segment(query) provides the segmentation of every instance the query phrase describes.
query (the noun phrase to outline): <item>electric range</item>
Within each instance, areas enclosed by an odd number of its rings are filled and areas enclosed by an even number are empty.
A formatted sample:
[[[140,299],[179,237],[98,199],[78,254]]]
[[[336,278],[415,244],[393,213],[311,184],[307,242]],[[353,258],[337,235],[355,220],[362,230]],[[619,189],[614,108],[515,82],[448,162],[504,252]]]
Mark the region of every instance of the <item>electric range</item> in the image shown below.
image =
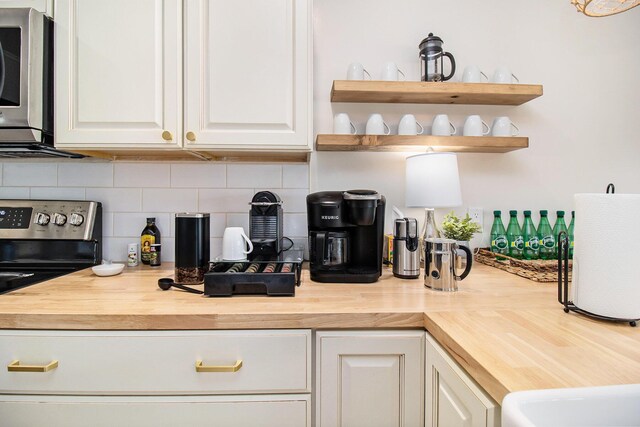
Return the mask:
[[[102,203],[89,201],[19,200],[0,199],[0,294],[102,263]]]

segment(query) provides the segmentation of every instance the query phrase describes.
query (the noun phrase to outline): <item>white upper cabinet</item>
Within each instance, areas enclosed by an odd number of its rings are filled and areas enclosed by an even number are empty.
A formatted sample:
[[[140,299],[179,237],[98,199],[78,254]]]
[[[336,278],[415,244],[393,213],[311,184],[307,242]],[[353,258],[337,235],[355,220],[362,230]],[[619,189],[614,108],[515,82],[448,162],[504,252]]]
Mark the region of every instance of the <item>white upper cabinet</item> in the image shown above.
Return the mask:
[[[55,13],[56,29],[55,90],[55,144],[64,149],[116,151],[120,149],[155,152],[165,149],[191,149],[195,152],[216,151],[311,151],[311,0],[57,0]]]
[[[202,148],[238,148],[247,147],[277,149],[296,149],[309,150],[311,146],[311,19],[310,0],[185,0],[185,133],[187,146],[192,145]]]
[[[33,8],[39,11],[44,13],[49,16],[53,15],[53,0],[0,0],[0,8]]]
[[[179,0],[58,0],[56,4],[55,45],[55,146],[66,148],[144,148],[159,148],[180,146],[181,126],[181,87],[182,9]]]

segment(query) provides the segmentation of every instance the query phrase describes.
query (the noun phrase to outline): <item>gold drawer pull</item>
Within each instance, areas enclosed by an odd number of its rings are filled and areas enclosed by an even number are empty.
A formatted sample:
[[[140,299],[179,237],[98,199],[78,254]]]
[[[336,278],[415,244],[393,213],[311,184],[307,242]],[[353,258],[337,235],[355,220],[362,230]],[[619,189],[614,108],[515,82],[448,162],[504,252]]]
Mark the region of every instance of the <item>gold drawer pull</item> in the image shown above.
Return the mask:
[[[51,361],[48,365],[21,365],[19,360],[13,360],[7,367],[8,372],[47,372],[56,369],[58,366],[58,361],[56,360]]]
[[[203,365],[202,360],[197,360],[195,366],[196,372],[235,372],[239,371],[242,366],[242,360],[237,360],[234,365],[228,366],[209,366]]]
[[[162,138],[166,141],[171,141],[173,138],[172,134],[170,131],[166,131],[166,130],[162,132]]]

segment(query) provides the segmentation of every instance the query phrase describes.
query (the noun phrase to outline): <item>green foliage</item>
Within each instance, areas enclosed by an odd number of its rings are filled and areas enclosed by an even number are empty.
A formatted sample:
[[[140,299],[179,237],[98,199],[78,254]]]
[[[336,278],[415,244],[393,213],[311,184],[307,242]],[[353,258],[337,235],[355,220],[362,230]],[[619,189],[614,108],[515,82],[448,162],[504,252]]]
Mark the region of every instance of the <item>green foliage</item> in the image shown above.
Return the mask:
[[[454,215],[453,211],[445,216],[443,223],[443,232],[446,238],[453,239],[459,241],[469,241],[475,233],[479,232],[481,229],[480,225],[472,221],[468,214],[462,220]]]

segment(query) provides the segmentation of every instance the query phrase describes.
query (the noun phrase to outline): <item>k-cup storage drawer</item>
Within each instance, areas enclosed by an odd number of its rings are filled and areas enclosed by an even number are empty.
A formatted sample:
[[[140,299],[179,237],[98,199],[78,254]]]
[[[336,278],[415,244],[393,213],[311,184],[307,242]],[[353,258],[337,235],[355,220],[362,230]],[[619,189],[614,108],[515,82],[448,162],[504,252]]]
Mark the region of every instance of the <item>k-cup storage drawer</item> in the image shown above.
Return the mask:
[[[134,394],[138,395],[304,393],[310,392],[311,334],[310,330],[290,330],[258,331],[0,331],[0,393],[67,394]]]

